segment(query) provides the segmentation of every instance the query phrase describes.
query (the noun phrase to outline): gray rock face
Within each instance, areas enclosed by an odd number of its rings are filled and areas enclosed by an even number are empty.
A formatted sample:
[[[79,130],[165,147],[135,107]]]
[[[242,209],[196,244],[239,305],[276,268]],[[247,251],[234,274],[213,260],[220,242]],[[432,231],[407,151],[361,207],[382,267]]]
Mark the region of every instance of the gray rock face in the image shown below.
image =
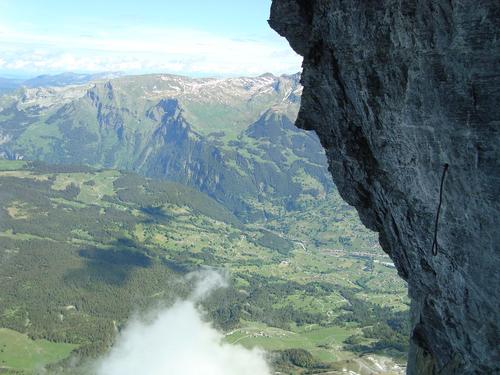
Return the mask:
[[[317,132],[327,153],[333,178],[345,200],[356,207],[364,224],[379,233],[381,246],[392,258],[400,274],[408,283],[412,306],[413,329],[408,367],[408,374],[487,374],[500,372],[499,338],[500,230],[500,2],[493,0],[350,0],[273,0],[270,24],[276,31],[287,38],[294,49],[304,57],[302,81],[304,91],[297,126]],[[445,163],[450,165],[443,185],[443,197],[437,237],[437,256],[432,255],[435,219],[439,200],[441,178]]]

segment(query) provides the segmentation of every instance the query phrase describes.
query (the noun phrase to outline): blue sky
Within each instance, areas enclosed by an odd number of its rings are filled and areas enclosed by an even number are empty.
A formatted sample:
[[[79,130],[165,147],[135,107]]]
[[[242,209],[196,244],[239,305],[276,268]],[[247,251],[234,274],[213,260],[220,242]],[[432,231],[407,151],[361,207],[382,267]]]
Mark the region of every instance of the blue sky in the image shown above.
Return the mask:
[[[271,0],[99,0],[0,0],[0,76],[51,74],[67,71],[86,72],[111,71],[122,71],[128,73],[145,73],[160,72],[184,74],[195,76],[219,76],[254,75],[270,72],[277,74],[299,72],[301,59],[292,51],[286,40],[277,35],[267,24]]]

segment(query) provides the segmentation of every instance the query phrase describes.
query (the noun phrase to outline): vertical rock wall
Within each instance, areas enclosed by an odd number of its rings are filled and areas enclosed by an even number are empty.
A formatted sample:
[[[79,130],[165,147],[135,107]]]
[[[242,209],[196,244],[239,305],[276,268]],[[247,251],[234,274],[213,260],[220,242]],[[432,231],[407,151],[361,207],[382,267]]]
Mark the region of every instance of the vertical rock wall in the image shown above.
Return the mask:
[[[292,48],[304,57],[302,81],[304,91],[297,126],[317,132],[327,153],[333,178],[345,200],[356,207],[364,224],[379,233],[381,246],[393,259],[400,275],[408,281],[413,325],[408,374],[487,374],[500,372],[499,341],[500,295],[500,0],[273,0],[270,25],[290,42]],[[432,254],[435,220],[439,200],[441,180],[445,164],[449,165],[443,185],[443,197],[437,237],[437,256]]]

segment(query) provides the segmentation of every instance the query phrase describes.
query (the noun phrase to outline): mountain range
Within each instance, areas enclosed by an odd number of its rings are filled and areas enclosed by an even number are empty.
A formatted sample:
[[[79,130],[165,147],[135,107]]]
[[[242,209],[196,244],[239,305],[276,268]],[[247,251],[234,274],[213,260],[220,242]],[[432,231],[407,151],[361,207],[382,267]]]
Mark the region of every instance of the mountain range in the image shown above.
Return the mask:
[[[82,74],[70,72],[66,72],[54,75],[46,74],[27,79],[19,78],[14,78],[0,77],[0,94],[11,92],[22,87],[49,87],[53,86],[57,87],[82,84],[95,80],[102,79],[109,79],[123,75],[121,72],[106,72],[90,74]]]
[[[315,134],[297,129],[293,124],[298,112],[302,89],[298,74],[278,77],[266,74],[255,78],[198,79],[169,75],[128,76],[109,79],[97,79],[78,85],[24,88],[0,97],[0,156],[9,159],[43,160],[50,163],[85,164],[101,168],[112,168],[134,171],[146,176],[181,182],[208,194],[223,204],[244,220],[270,219],[284,210],[292,210],[308,200],[324,197],[334,189],[327,172],[326,158]]]

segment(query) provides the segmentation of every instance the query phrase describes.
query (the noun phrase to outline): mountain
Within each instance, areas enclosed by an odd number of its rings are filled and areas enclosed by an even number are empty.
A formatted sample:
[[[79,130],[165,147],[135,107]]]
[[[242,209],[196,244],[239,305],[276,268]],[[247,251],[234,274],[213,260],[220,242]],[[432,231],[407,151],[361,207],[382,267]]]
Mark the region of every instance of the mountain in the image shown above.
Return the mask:
[[[0,94],[6,93],[14,90],[21,86],[23,80],[19,79],[9,78],[0,77]]]
[[[325,157],[316,135],[294,128],[293,122],[297,114],[302,89],[298,74],[278,77],[267,74],[255,78],[199,79],[168,75],[129,76],[91,82],[74,86],[25,88],[13,94],[0,97],[0,155],[8,159],[44,160],[51,163],[86,164],[98,167],[123,169],[137,172],[146,176],[181,182],[208,194],[223,204],[243,220],[269,220],[281,212],[295,209],[302,202],[327,196],[334,188],[328,175]]]
[[[110,79],[124,75],[119,72],[107,72],[88,74],[81,74],[69,72],[53,75],[41,75],[28,79],[13,79],[0,77],[0,94],[11,92],[24,86],[29,88],[40,87],[60,87],[70,85],[78,85],[87,83],[95,80]]]
[[[119,72],[107,72],[88,74],[81,74],[69,72],[53,75],[42,75],[23,81],[21,85],[32,88],[37,87],[49,87],[53,86],[58,87],[70,85],[76,85],[88,83],[88,82],[98,80],[112,79],[124,75]]]

